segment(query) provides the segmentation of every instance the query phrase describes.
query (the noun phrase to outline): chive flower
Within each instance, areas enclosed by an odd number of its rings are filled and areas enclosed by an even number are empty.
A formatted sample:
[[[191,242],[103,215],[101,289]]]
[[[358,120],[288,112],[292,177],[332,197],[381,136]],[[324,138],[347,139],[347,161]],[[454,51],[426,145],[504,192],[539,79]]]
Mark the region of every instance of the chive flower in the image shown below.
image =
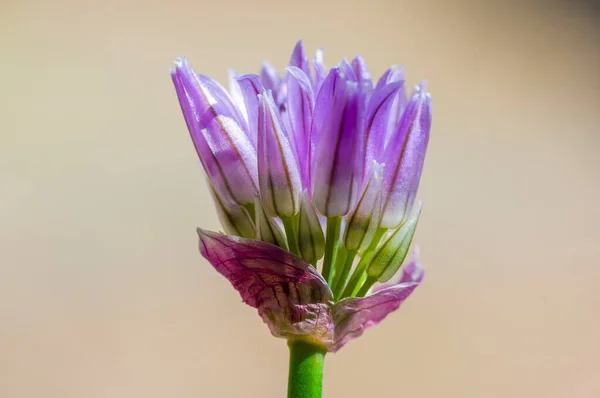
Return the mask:
[[[326,352],[334,352],[397,309],[422,281],[424,274],[416,254],[408,256],[422,207],[416,196],[429,138],[431,122],[431,99],[423,84],[418,84],[407,96],[403,69],[391,66],[375,83],[364,60],[359,56],[327,70],[320,49],[310,62],[299,40],[283,77],[269,63],[264,63],[259,74],[241,74],[230,70],[228,90],[211,78],[194,72],[184,57],[176,60],[171,75],[186,124],[206,175],[225,234],[198,229],[201,253],[237,290],[245,303],[256,308],[274,336],[287,339],[291,352],[288,397],[320,397],[323,359]]]

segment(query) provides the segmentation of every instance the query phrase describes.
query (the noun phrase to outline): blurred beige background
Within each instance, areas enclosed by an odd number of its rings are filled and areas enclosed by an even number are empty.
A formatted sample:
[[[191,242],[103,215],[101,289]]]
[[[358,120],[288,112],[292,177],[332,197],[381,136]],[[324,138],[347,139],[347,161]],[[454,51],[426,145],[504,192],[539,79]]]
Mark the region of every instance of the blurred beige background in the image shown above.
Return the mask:
[[[195,227],[220,228],[167,73],[174,57],[186,54],[196,69],[225,81],[227,66],[253,73],[266,58],[282,69],[296,40],[301,37],[310,51],[323,46],[329,65],[360,52],[376,74],[395,62],[406,65],[410,84],[427,78],[434,100],[433,135],[420,191],[426,207],[418,235],[428,279],[397,313],[326,361],[325,397],[600,397],[600,159],[600,21],[598,11],[591,2],[463,1],[360,1],[246,2],[95,0],[3,1],[0,5],[0,392],[2,398],[141,397],[285,397],[288,355],[285,341],[273,339],[256,314],[198,254]]]

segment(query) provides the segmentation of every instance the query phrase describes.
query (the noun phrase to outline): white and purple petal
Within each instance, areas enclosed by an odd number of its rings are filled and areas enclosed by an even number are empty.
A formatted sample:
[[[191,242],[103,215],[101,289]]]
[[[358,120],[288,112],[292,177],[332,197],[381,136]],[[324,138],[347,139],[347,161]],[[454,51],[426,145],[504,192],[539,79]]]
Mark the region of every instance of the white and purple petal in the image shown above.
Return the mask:
[[[400,121],[385,150],[383,160],[386,165],[386,171],[383,182],[383,200],[382,227],[395,228],[401,224],[408,216],[415,201],[428,143],[431,124],[431,99],[423,86],[417,86],[411,99],[401,117]]]
[[[294,216],[299,210],[299,195],[302,190],[301,176],[298,164],[278,113],[271,92],[264,92],[258,96],[259,102],[258,127],[258,143],[257,147],[258,157],[258,175],[261,200],[267,214],[271,216]]]
[[[349,213],[352,209],[356,200],[361,171],[357,169],[356,163],[358,112],[358,98],[357,83],[348,81],[339,68],[332,68],[317,96],[311,134],[315,147],[310,166],[311,190],[314,205],[323,216],[343,216]]]
[[[249,74],[241,76],[236,79],[240,89],[244,102],[247,118],[249,130],[249,135],[255,147],[257,142],[258,120],[259,104],[258,95],[260,94],[265,90],[258,75]]]
[[[307,76],[311,76],[310,64],[305,50],[303,44],[302,40],[299,40],[296,44],[290,58],[289,66],[299,67],[298,68],[304,71]]]
[[[205,76],[195,74],[185,59],[178,59],[171,73],[184,117],[197,152],[210,181],[221,197],[234,201],[241,205],[252,203],[257,194],[257,165],[256,152],[245,129],[245,123],[240,113],[225,90],[213,80]]]
[[[293,146],[294,152],[299,164],[301,171],[303,186],[309,188],[309,173],[311,129],[315,99],[310,78],[302,69],[294,66],[287,67],[288,73],[286,81],[288,96],[285,116],[288,122],[288,137]]]
[[[362,150],[361,159],[361,163],[365,169],[364,174],[364,178],[370,174],[370,167],[374,161],[383,162],[383,155],[385,134],[389,122],[391,109],[397,95],[403,85],[402,81],[388,84],[375,91],[370,99],[368,109],[365,117],[363,129],[364,133],[360,140]]]

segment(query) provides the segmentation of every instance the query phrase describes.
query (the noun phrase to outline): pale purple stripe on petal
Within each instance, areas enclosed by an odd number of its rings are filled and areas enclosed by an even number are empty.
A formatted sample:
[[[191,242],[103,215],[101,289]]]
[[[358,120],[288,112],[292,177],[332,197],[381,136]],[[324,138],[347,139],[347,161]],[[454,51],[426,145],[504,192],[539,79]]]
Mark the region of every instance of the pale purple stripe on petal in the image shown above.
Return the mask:
[[[332,294],[324,279],[313,267],[298,257],[278,247],[260,241],[228,236],[199,229],[200,251],[216,270],[227,278],[240,294],[244,302],[257,309],[260,315],[270,328],[272,334],[277,337],[286,337],[301,336],[327,346],[333,342],[333,324],[330,312]]]

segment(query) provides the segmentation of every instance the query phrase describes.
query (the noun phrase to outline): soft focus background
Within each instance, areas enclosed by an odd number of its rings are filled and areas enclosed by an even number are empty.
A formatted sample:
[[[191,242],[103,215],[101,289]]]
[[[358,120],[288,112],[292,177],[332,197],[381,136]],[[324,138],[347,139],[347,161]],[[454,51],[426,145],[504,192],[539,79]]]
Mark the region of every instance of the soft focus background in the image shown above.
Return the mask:
[[[0,397],[13,398],[285,397],[288,359],[285,341],[273,339],[256,314],[198,253],[195,227],[220,228],[167,73],[175,56],[186,55],[196,69],[226,82],[226,67],[253,73],[266,58],[282,69],[297,39],[303,38],[309,52],[323,46],[329,65],[360,52],[377,75],[392,63],[405,64],[410,85],[427,78],[435,102],[431,145],[419,194],[426,206],[417,236],[428,278],[401,310],[326,361],[325,397],[600,397],[600,161],[600,7],[591,1],[325,1],[283,2],[60,0],[50,2],[3,0],[0,7]]]

